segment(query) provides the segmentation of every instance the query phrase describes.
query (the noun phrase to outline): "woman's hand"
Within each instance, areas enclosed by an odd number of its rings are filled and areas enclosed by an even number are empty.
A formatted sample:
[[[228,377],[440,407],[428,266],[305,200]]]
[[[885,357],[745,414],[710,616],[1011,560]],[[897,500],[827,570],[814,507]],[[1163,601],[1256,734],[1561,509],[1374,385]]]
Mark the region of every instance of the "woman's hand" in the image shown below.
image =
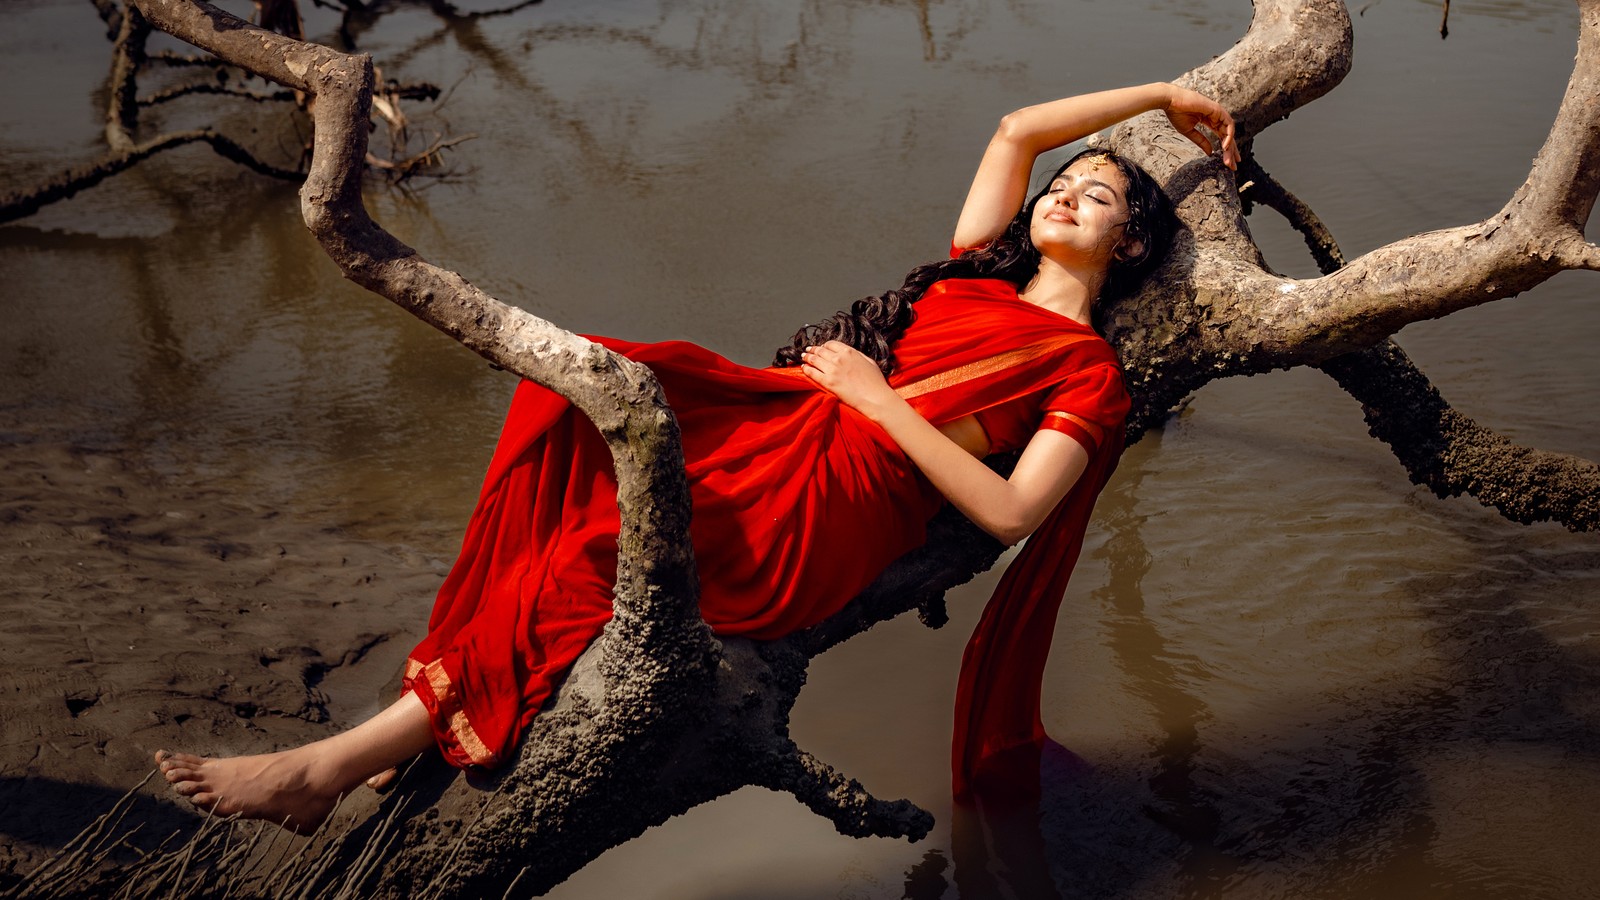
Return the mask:
[[[1174,128],[1181,134],[1193,141],[1208,155],[1216,151],[1211,139],[1196,126],[1204,125],[1222,140],[1221,161],[1231,169],[1236,169],[1241,156],[1235,141],[1235,126],[1230,114],[1218,103],[1197,92],[1176,86],[1170,86],[1171,94],[1164,110]]]
[[[802,362],[801,371],[821,387],[833,394],[843,403],[874,420],[901,399],[888,385],[886,378],[873,360],[849,345],[839,341],[830,341],[824,344],[807,348],[801,355]]]

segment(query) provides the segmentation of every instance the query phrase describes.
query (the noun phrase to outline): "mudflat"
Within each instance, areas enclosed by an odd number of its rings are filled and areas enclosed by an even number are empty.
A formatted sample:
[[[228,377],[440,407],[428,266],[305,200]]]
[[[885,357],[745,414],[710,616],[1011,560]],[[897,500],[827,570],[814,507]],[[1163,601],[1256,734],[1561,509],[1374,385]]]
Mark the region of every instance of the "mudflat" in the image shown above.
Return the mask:
[[[15,408],[0,411],[0,708],[0,864],[0,885],[31,869],[151,773],[153,751],[163,747],[207,754],[256,753],[315,739],[367,717],[396,695],[402,659],[426,626],[426,607],[444,574],[451,535],[426,534],[413,546],[372,538],[372,528],[350,528],[348,502],[342,497],[302,498],[287,512],[275,501],[231,490],[227,473],[176,466],[157,471],[135,450],[28,420]],[[135,793],[130,819],[143,822],[139,843],[155,844],[196,813],[153,778]]]

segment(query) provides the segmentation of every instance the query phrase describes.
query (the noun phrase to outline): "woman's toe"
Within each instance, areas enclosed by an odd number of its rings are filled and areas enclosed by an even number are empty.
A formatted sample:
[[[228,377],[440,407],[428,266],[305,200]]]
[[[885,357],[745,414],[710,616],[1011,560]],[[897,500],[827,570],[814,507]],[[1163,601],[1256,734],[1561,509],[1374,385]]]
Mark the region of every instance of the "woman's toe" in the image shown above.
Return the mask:
[[[399,772],[394,768],[390,768],[366,779],[365,784],[370,788],[376,791],[381,791],[388,787],[397,777]]]

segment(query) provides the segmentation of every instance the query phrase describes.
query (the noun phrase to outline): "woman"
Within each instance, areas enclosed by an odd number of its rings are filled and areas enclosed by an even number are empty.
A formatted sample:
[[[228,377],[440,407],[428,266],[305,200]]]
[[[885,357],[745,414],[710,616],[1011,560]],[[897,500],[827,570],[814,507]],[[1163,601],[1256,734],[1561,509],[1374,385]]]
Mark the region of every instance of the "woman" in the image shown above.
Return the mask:
[[[1049,634],[1093,501],[1117,462],[1127,401],[1113,350],[1089,327],[1096,305],[1123,297],[1160,261],[1175,227],[1169,205],[1152,180],[1130,163],[1098,150],[1076,156],[1030,201],[1026,190],[1036,156],[1139,113],[1162,109],[1180,132],[1213,153],[1202,124],[1220,137],[1223,162],[1237,162],[1231,118],[1218,104],[1192,91],[1157,83],[1054,101],[1006,115],[985,153],[955,228],[952,259],[915,268],[902,287],[801,331],[769,370],[745,369],[691,344],[602,343],[652,367],[679,417],[694,506],[693,542],[702,578],[702,615],[717,632],[770,640],[833,614],[898,556],[922,543],[925,522],[946,500],[1005,544],[1037,533],[1009,569],[966,651],[959,690],[954,758],[957,795],[967,795],[975,778],[1029,781],[1027,754],[1042,740],[1037,701]],[[499,765],[568,669],[609,618],[618,524],[610,457],[591,425],[548,390],[520,385],[457,561],[441,590],[425,638],[408,658],[402,699],[351,731],[286,752],[226,759],[157,753],[166,780],[200,806],[310,829],[350,788],[391,778],[393,766],[435,745],[459,767]],[[990,452],[1023,450],[1009,478],[980,462]]]

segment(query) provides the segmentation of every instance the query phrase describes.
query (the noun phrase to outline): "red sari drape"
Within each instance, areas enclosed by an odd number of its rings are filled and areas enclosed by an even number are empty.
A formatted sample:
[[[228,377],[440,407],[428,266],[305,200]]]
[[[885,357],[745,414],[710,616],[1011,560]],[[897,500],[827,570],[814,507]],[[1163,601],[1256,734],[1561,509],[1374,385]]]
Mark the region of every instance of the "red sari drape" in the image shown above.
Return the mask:
[[[717,633],[772,639],[816,623],[841,608],[896,558],[923,543],[926,522],[944,501],[884,432],[793,369],[751,369],[688,343],[642,344],[599,338],[604,345],[651,367],[680,421],[693,505],[692,540],[701,577],[703,617]],[[619,526],[610,453],[591,424],[556,394],[526,382],[517,390],[457,561],[438,594],[428,633],[408,658],[404,685],[427,705],[441,751],[457,766],[496,766],[610,616]],[[1064,410],[1117,435],[1127,406],[1119,378],[1078,376],[1115,367],[1114,352],[1087,327],[1018,299],[1010,284],[988,279],[936,283],[917,305],[917,320],[894,349],[899,364],[890,384],[934,425],[1023,403]],[[965,794],[985,759],[1041,734],[1036,701],[1052,622],[1093,501],[1115,461],[1117,446],[1100,446],[1083,478],[1014,561],[975,635],[963,665],[956,734],[956,791]]]

